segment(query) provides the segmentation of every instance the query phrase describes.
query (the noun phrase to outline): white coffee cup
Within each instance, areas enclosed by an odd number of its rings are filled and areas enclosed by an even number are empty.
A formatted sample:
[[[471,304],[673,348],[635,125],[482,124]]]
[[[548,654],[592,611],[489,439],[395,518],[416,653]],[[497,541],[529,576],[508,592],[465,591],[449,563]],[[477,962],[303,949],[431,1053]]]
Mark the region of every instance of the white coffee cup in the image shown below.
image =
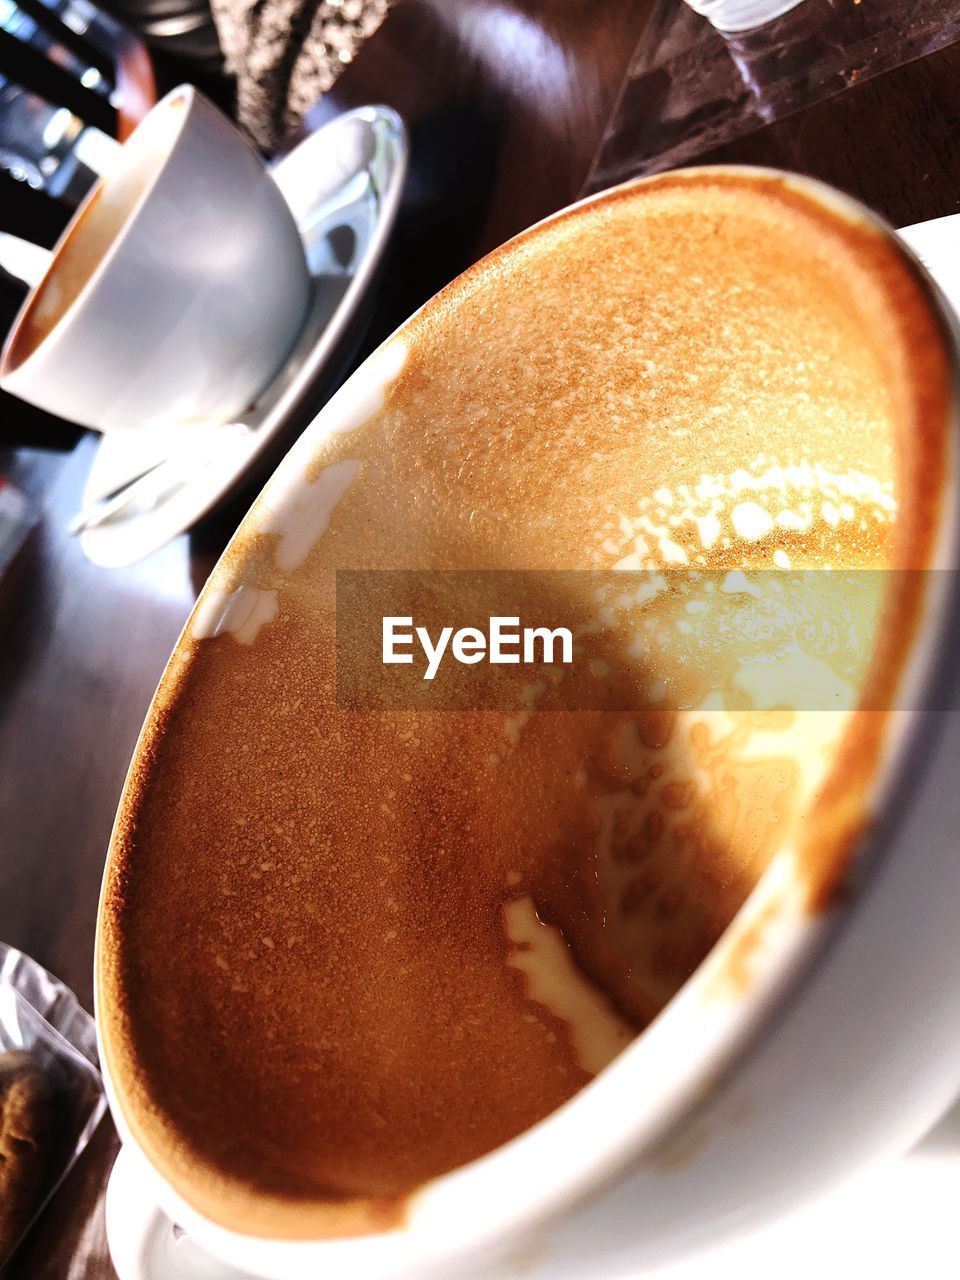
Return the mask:
[[[274,377],[298,337],[308,310],[310,283],[302,243],[292,215],[259,155],[241,133],[196,89],[182,85],[157,104],[116,154],[112,167],[83,202],[58,243],[45,274],[28,295],[0,356],[0,387],[60,417],[101,431],[197,421],[226,421],[242,413]]]
[[[359,1280],[613,1280],[755,1227],[813,1198],[871,1162],[904,1152],[945,1111],[960,1090],[960,887],[956,849],[960,827],[958,671],[960,489],[960,328],[930,280],[927,297],[949,335],[954,377],[944,465],[929,473],[930,510],[937,511],[924,590],[923,621],[908,643],[903,675],[913,691],[909,708],[890,714],[867,786],[868,824],[855,842],[856,886],[814,914],[792,889],[790,856],[777,857],[702,965],[650,1026],[600,1076],[540,1123],[490,1154],[427,1184],[411,1197],[402,1226],[382,1234],[327,1240],[262,1239],[225,1229],[190,1205],[153,1166],[125,1120],[101,1045],[106,1090],[123,1144],[106,1200],[110,1254],[122,1280],[299,1280],[323,1276]],[[383,381],[395,373],[387,348],[373,354],[323,410],[270,481],[279,512],[321,439],[363,418],[363,407],[382,403]],[[793,185],[893,241],[894,232],[857,204],[809,180],[790,177]]]

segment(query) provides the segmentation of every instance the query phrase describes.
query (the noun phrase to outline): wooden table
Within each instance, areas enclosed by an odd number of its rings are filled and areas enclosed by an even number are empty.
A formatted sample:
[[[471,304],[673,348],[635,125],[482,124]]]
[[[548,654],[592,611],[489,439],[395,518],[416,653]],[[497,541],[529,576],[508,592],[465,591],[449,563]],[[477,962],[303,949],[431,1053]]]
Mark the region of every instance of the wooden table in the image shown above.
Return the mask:
[[[59,974],[90,1007],[94,924],[102,864],[117,798],[139,727],[161,670],[198,591],[244,508],[243,499],[142,564],[120,572],[91,566],[65,531],[66,518],[77,509],[94,442],[88,436],[66,455],[25,448],[0,453],[0,471],[26,487],[43,507],[39,524],[0,593],[0,938],[23,949]],[[413,162],[404,209],[369,337],[368,349],[430,293],[483,253],[528,223],[575,198],[588,180],[647,13],[646,0],[577,5],[570,0],[536,0],[494,5],[487,0],[448,0],[447,5],[401,0],[314,118],[363,102],[382,101],[399,108],[413,127]],[[960,210],[960,45],[955,45],[737,142],[709,159],[774,164],[814,174],[858,194],[899,225]],[[17,1277],[95,1280],[113,1276],[103,1238],[102,1192],[117,1141],[108,1120],[17,1258]],[[311,403],[291,429],[294,434],[319,406]]]

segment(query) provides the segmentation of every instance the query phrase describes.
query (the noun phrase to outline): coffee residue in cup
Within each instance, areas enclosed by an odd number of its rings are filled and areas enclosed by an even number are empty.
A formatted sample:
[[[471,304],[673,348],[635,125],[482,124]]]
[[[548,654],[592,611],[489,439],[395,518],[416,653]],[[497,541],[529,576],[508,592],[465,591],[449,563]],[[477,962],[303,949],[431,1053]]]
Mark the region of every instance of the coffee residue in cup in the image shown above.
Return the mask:
[[[764,704],[764,689],[738,684],[736,616],[762,617],[765,572],[802,608],[802,573],[811,568],[883,569],[895,560],[904,522],[903,438],[919,436],[924,403],[916,361],[946,360],[926,301],[909,267],[879,234],[769,177],[690,175],[625,190],[531,231],[437,297],[391,342],[407,348],[387,395],[370,394],[367,418],[301,446],[229,547],[168,670],[131,771],[111,853],[101,916],[98,973],[104,1051],[123,1115],[153,1163],[194,1206],[217,1222],[251,1234],[306,1237],[378,1229],[408,1192],[521,1133],[571,1097],[670,1000],[708,953],[775,855],[800,842],[837,755],[872,640],[879,599],[867,590],[855,607],[866,646],[837,636],[816,651],[818,677],[845,699],[831,713]],[[583,678],[607,684],[640,672],[662,696],[643,712],[561,709],[560,688],[544,678],[512,712],[347,711],[336,703],[336,569],[615,570],[625,578],[690,569],[682,586],[621,602],[611,588],[606,634]],[[557,617],[598,602],[570,598],[555,599]],[[337,491],[311,524],[311,493]],[[630,643],[651,622],[642,653]]]

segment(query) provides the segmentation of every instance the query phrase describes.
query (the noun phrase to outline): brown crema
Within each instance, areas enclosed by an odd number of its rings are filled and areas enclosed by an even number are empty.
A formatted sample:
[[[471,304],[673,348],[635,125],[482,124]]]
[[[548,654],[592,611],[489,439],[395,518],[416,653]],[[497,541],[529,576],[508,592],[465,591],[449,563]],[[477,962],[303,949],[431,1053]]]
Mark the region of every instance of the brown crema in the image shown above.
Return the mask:
[[[334,572],[338,569],[768,569],[921,567],[928,562],[937,495],[920,500],[921,475],[939,475],[951,385],[946,340],[920,276],[894,243],[864,221],[780,177],[744,171],[695,171],[624,188],[532,229],[459,278],[393,337],[407,352],[382,406],[362,427],[319,438],[303,481],[319,494],[327,476],[345,476],[325,528],[290,566],[267,490],[233,540],[203,599],[245,591],[262,622],[213,635],[189,625],[163,679],[131,767],[108,859],[97,942],[98,1010],[106,1062],[124,1120],[157,1169],[204,1215],[250,1235],[304,1238],[390,1229],[419,1185],[512,1139],[572,1096],[649,1022],[695,970],[777,852],[791,848],[815,895],[835,875],[863,809],[844,801],[836,823],[823,808],[840,766],[862,796],[882,732],[883,713],[821,713],[816,725],[788,708],[760,708],[745,718],[712,709],[730,663],[698,666],[704,711],[636,715],[552,710],[536,691],[516,712],[343,713],[335,702]],[[915,602],[906,596],[876,604],[876,642],[859,664],[834,654],[821,676],[851,688],[889,678],[913,628]],[[664,618],[683,640],[674,658],[689,683],[691,653],[710,603],[672,600]],[[637,613],[619,614],[625,663]]]

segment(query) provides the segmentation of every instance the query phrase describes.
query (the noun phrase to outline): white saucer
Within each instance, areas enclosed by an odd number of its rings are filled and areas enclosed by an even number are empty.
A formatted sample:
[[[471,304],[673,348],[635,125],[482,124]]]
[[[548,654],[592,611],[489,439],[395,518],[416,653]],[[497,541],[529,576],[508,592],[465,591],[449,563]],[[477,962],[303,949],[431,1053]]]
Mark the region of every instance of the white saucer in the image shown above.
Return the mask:
[[[126,566],[147,556],[191,526],[232,491],[281,432],[290,415],[329,362],[356,317],[373,281],[398,210],[407,165],[407,133],[399,116],[388,107],[370,106],[343,114],[310,136],[276,164],[272,173],[297,220],[315,286],[313,307],[302,335],[278,378],[239,423],[136,429],[102,437],[85,487],[84,506],[98,501],[162,460],[170,462],[137,487],[137,500],[80,535],[81,544],[89,560],[106,567]]]
[[[960,1273],[960,1235],[957,1228],[957,1198],[960,1185],[960,1109],[956,1109],[907,1156],[871,1167],[806,1207],[749,1235],[744,1235],[679,1262],[640,1273],[627,1269],[610,1276],[609,1280],[835,1280],[841,1277],[867,1277],[871,1280],[956,1280]]]

